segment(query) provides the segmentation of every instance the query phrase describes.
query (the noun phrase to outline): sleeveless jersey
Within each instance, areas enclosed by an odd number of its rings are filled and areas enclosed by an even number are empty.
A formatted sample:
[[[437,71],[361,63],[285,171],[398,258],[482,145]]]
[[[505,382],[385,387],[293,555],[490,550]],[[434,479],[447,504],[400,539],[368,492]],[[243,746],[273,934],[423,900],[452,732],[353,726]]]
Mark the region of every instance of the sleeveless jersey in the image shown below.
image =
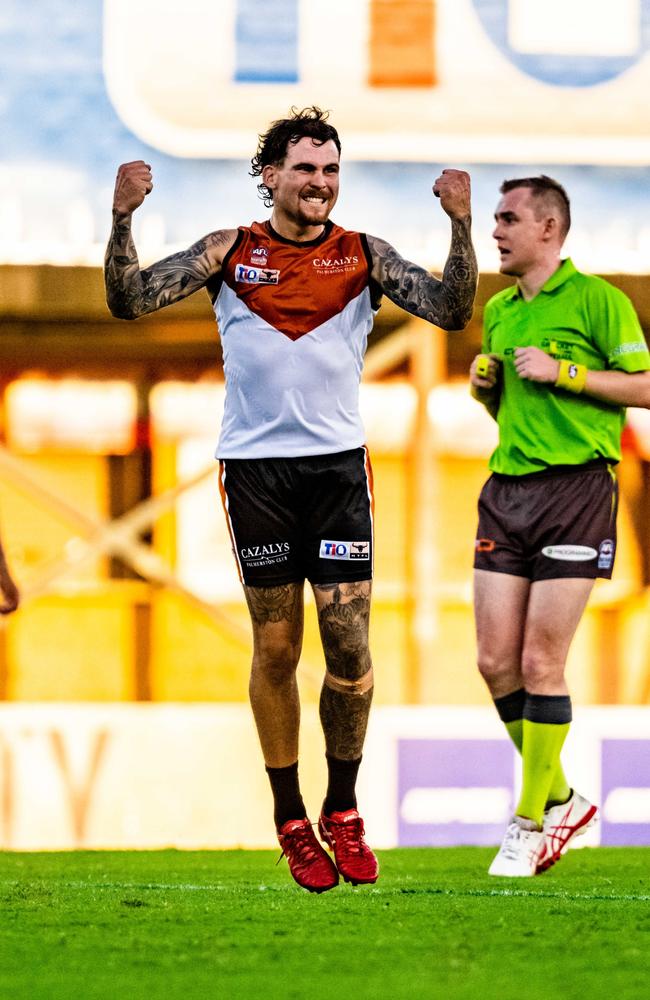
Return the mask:
[[[328,222],[319,240],[299,243],[283,239],[267,222],[239,228],[236,241],[224,260],[218,288],[210,288],[222,343],[226,389],[224,414],[217,452],[218,458],[254,458],[295,457],[340,452],[361,446],[365,440],[358,402],[360,379],[367,340],[375,316],[370,287],[371,258],[365,235],[348,231]]]

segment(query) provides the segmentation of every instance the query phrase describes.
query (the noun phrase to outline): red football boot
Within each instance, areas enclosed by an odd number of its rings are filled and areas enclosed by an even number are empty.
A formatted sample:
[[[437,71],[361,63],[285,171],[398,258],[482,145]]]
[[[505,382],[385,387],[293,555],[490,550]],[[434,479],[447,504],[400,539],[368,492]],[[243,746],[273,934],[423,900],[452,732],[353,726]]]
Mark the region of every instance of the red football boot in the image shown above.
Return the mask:
[[[321,837],[333,851],[336,866],[344,880],[354,885],[374,883],[377,879],[379,870],[377,858],[364,840],[364,822],[355,808],[341,812],[335,812],[328,816],[322,812],[319,821],[319,832]]]
[[[339,879],[337,870],[331,859],[318,841],[308,818],[297,820],[290,820],[283,825],[278,832],[278,838],[283,854],[287,859],[290,871],[295,881],[302,887],[311,892],[322,893],[338,885]]]

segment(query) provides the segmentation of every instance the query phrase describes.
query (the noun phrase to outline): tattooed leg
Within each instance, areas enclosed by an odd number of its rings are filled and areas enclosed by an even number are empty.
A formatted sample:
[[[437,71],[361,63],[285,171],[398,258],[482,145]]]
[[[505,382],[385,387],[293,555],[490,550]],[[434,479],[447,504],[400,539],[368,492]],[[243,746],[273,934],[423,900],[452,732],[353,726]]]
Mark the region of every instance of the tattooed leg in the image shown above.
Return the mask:
[[[266,766],[274,768],[286,767],[298,760],[298,739],[300,711],[296,672],[302,646],[303,628],[303,585],[294,583],[275,587],[244,587],[253,628],[254,651],[249,689],[250,699]]]
[[[371,581],[330,585],[313,585],[327,670],[320,698],[320,716],[325,736],[327,753],[340,760],[356,760],[361,757],[373,691],[372,666],[368,645],[368,633],[371,587]]]

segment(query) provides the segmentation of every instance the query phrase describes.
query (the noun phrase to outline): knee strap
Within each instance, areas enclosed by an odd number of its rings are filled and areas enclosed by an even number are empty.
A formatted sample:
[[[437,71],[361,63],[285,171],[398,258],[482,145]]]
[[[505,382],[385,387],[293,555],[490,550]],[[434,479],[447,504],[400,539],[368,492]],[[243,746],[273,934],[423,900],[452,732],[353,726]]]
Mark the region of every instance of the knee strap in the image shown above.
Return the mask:
[[[354,694],[361,695],[366,693],[373,687],[374,681],[373,669],[371,666],[367,672],[357,679],[353,680],[337,677],[331,673],[326,669],[324,680],[325,685],[338,692],[346,694]]]

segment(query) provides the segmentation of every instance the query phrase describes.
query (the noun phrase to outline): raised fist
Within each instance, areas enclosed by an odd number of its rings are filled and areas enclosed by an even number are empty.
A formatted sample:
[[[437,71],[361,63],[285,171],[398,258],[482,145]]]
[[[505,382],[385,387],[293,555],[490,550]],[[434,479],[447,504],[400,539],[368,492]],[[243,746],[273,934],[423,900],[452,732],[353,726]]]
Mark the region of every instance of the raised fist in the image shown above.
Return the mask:
[[[471,195],[470,176],[466,171],[449,168],[444,169],[433,185],[433,194],[439,198],[443,209],[451,218],[463,219],[471,215]]]
[[[113,210],[119,214],[129,214],[140,206],[153,187],[151,169],[149,165],[140,160],[123,164],[118,168],[113,201]]]

